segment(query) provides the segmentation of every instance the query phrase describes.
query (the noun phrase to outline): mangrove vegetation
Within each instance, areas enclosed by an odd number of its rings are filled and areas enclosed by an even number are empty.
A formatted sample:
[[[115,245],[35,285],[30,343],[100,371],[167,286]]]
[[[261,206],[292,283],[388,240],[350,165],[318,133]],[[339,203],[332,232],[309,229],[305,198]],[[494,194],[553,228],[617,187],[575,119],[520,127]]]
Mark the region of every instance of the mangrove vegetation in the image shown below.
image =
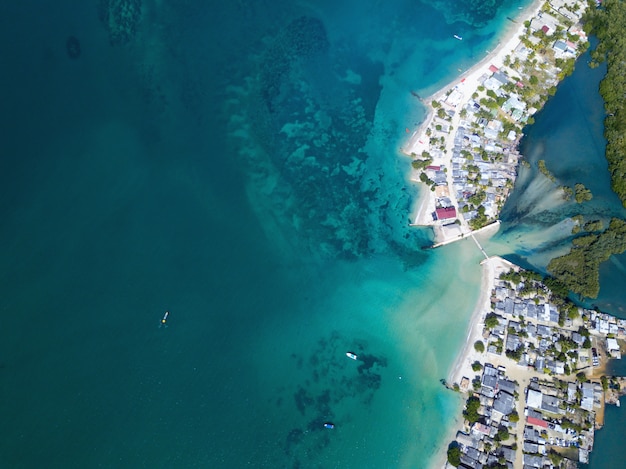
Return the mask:
[[[603,0],[601,8],[596,8],[594,3],[587,10],[584,18],[586,33],[595,35],[599,40],[597,47],[591,53],[591,67],[606,60],[607,64],[607,73],[600,85],[600,93],[604,101],[606,114],[604,123],[605,127],[604,134],[607,141],[606,153],[611,179],[612,188],[626,208],[626,140],[626,101],[624,97],[626,93],[626,34],[626,2],[619,0]]]

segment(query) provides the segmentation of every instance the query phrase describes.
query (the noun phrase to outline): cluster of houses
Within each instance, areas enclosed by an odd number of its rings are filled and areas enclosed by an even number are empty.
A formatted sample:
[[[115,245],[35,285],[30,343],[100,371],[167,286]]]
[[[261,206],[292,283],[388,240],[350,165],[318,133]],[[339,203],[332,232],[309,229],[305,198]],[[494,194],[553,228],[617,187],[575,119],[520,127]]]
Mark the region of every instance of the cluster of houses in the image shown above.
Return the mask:
[[[454,224],[477,229],[496,219],[513,185],[520,156],[517,149],[522,128],[545,102],[550,89],[557,85],[566,59],[575,59],[588,39],[578,23],[586,6],[581,0],[551,0],[540,13],[527,24],[526,33],[520,38],[520,42],[501,67],[491,66],[485,74],[479,78],[479,85],[471,97],[467,96],[462,83],[449,90],[441,101],[433,103],[435,114],[425,131],[425,149],[421,154],[435,163],[420,169],[426,177],[419,178],[430,185],[435,197],[435,210],[432,214],[434,223],[449,227]]]
[[[506,435],[514,432],[519,424],[516,411],[516,402],[519,389],[519,384],[506,377],[504,366],[497,369],[489,364],[485,364],[481,378],[474,380],[475,397],[478,397],[480,405],[478,412],[482,418],[478,421],[474,422],[462,431],[457,432],[456,441],[460,448],[460,462],[463,467],[478,468],[491,465],[495,463],[514,464],[516,457],[516,445],[502,444],[502,429],[506,428]],[[466,377],[461,385],[461,391],[466,391],[468,384]]]
[[[492,309],[485,317],[483,339],[488,345],[482,356],[485,360],[475,363],[473,370],[483,370],[472,379],[464,376],[458,388],[479,400],[478,419],[466,420],[453,443],[460,451],[459,467],[476,469],[485,467],[530,468],[576,467],[576,462],[587,463],[594,441],[594,432],[599,420],[597,413],[603,414],[606,390],[615,382],[612,378],[588,379],[597,376],[596,369],[609,358],[621,358],[620,343],[626,343],[626,321],[600,312],[578,308],[576,314],[568,314],[549,301],[550,292],[540,281],[527,279],[517,267],[519,281],[515,284],[507,274],[496,280],[491,299]],[[497,439],[505,427],[509,437]],[[625,391],[616,386],[620,395]]]
[[[498,354],[504,352],[509,357],[514,357],[518,365],[531,367],[540,372],[556,374],[570,374],[573,370],[599,366],[599,352],[612,358],[621,358],[621,352],[618,340],[626,340],[626,320],[592,310],[583,309],[572,318],[549,302],[545,290],[538,290],[531,294],[527,292],[522,293],[525,284],[519,284],[517,288],[511,288],[510,282],[498,278],[494,292],[494,310],[491,314],[498,320],[498,325],[489,331],[487,353]]]

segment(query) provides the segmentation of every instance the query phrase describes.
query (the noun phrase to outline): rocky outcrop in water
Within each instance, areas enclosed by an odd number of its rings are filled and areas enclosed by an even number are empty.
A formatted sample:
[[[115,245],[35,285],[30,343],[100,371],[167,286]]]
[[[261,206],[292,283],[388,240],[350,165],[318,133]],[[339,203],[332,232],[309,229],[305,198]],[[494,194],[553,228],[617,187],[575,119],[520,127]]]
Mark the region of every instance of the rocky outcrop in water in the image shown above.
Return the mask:
[[[111,45],[123,45],[131,41],[135,35],[138,29],[142,14],[142,5],[141,0],[100,0],[98,15],[100,20],[104,25],[108,32]]]

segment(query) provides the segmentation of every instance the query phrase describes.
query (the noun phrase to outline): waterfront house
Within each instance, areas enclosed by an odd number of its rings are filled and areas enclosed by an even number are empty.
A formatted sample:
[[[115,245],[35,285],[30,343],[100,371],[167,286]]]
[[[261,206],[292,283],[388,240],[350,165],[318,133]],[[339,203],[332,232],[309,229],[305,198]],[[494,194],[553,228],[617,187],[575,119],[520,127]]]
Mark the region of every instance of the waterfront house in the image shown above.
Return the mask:
[[[477,422],[476,421],[471,428],[471,432],[479,438],[482,438],[482,436],[490,436],[491,432],[491,427],[488,426],[484,424]]]
[[[478,444],[479,446],[478,440],[467,434],[460,431],[458,431],[456,435],[455,440],[464,448],[478,448]]]
[[[616,358],[621,358],[620,348],[616,339],[614,338],[607,338],[606,342],[606,346],[608,353],[612,356]]]
[[[460,458],[461,464],[465,467],[472,469],[482,469],[482,464],[481,464],[477,461],[470,458],[466,455],[465,454],[461,454]]]

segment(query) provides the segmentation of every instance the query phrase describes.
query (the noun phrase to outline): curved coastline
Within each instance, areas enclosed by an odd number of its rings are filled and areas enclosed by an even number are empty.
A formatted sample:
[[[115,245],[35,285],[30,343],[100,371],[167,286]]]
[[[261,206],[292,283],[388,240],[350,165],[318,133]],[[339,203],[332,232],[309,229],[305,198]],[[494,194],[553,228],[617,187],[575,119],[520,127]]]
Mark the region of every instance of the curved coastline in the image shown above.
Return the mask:
[[[509,22],[507,27],[495,48],[476,64],[465,71],[452,81],[428,97],[421,99],[427,109],[426,115],[401,148],[402,153],[410,157],[418,157],[431,149],[428,133],[432,129],[436,116],[436,110],[444,108],[439,104],[435,107],[433,103],[441,103],[452,93],[458,93],[461,97],[459,101],[448,107],[454,114],[449,121],[450,131],[457,129],[462,122],[459,112],[453,112],[470,103],[470,97],[482,84],[482,79],[494,69],[503,70],[507,57],[511,55],[520,43],[520,37],[526,30],[524,23],[538,16],[546,2],[542,0],[536,0],[521,12],[514,22]],[[472,230],[463,217],[457,217],[457,227],[451,227],[449,223],[440,223],[435,215],[438,205],[432,191],[421,190],[412,212],[414,216],[412,226],[448,226],[448,229],[435,229],[435,245],[445,244],[468,235]],[[454,135],[450,133],[445,137],[445,148],[440,158],[433,158],[433,165],[441,165],[451,169],[451,160],[454,148]],[[459,204],[454,193],[447,194],[458,215]],[[415,182],[420,182],[420,170],[412,170],[410,179]],[[518,133],[511,145],[516,150],[522,134]],[[448,171],[446,185],[453,188],[452,173]],[[517,157],[514,157],[513,166],[517,167]]]
[[[460,383],[463,376],[473,376],[471,365],[477,358],[478,353],[474,350],[473,345],[476,340],[481,340],[484,327],[484,316],[490,311],[491,295],[495,285],[495,279],[501,272],[505,272],[515,265],[499,257],[490,257],[483,249],[473,236],[474,231],[463,217],[456,218],[453,223],[447,220],[444,224],[438,218],[438,204],[433,184],[433,190],[424,190],[426,185],[421,185],[420,195],[414,206],[413,226],[432,226],[435,236],[434,248],[472,236],[485,256],[479,299],[473,310],[467,328],[466,339],[447,375],[447,383]],[[459,128],[461,121],[458,110],[470,102],[470,96],[477,91],[482,84],[481,78],[488,74],[503,70],[507,61],[520,44],[520,37],[529,29],[523,24],[538,16],[547,2],[543,0],[536,0],[508,24],[497,46],[476,64],[436,92],[426,98],[419,98],[427,108],[426,115],[401,148],[402,153],[410,157],[417,158],[431,150],[429,143],[429,130],[433,130],[438,107],[433,106],[433,102],[445,101],[451,93],[458,92],[462,97],[451,107],[450,130]],[[429,467],[434,468],[447,467],[447,443],[455,440],[455,436],[463,421],[463,417],[459,414],[450,425],[446,438],[431,459]],[[455,135],[451,132],[443,139],[445,147],[438,157],[433,158],[432,165],[437,171],[444,166],[451,169]],[[499,227],[498,210],[495,217],[495,221],[480,229],[491,235],[495,233]],[[425,182],[418,177],[427,169],[411,169],[411,180],[415,182]],[[459,215],[459,204],[452,190],[445,194]],[[451,171],[446,171],[446,186],[453,188]],[[522,132],[518,132],[512,144],[516,152]],[[514,160],[515,169],[519,161],[517,154]],[[579,49],[575,54],[576,58],[581,54]],[[527,113],[530,116],[539,109]],[[580,36],[585,42],[587,37]]]

